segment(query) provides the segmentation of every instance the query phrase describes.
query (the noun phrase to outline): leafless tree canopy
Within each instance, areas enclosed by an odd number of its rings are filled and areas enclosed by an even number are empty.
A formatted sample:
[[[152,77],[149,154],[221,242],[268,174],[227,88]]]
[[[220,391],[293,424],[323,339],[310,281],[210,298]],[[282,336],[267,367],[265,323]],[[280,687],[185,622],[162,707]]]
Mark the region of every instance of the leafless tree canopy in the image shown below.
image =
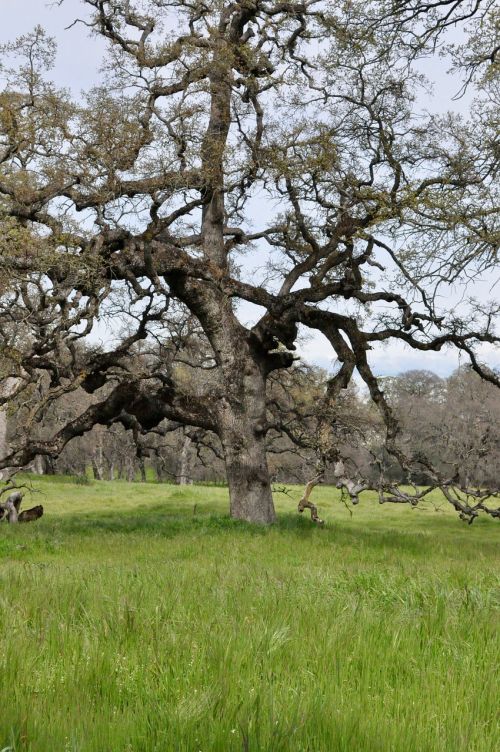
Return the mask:
[[[411,482],[423,471],[463,516],[472,521],[480,510],[498,516],[484,487],[469,488],[463,479],[435,468],[430,458],[403,445],[400,424],[368,362],[371,347],[394,339],[424,353],[452,346],[463,351],[480,377],[499,387],[499,375],[481,363],[477,346],[499,344],[494,327],[499,304],[484,300],[443,307],[447,291],[495,267],[498,249],[498,137],[495,100],[498,88],[494,3],[464,0],[433,2],[279,2],[275,0],[82,0],[81,22],[109,42],[104,83],[76,102],[49,82],[55,44],[38,28],[5,49],[4,88],[0,96],[0,321],[3,382],[16,385],[3,400],[21,400],[28,412],[23,433],[1,465],[12,468],[25,466],[38,455],[56,458],[69,441],[96,426],[120,423],[140,435],[168,422],[217,435],[225,465],[233,517],[266,523],[275,520],[266,453],[267,435],[283,426],[272,390],[273,374],[292,367],[300,326],[324,334],[340,366],[321,394],[316,439],[320,468],[334,467],[337,482],[354,499],[363,488],[376,487],[382,500],[416,504],[428,490],[404,491],[387,480],[381,467],[377,482],[353,476],[339,454],[338,424],[331,416],[357,370],[384,422],[386,450]],[[463,24],[468,42],[449,51],[477,95],[473,119],[425,114],[418,104],[423,84],[417,61],[443,43],[450,24]],[[78,415],[39,439],[36,428],[53,404],[79,390],[89,396]],[[106,321],[110,328],[106,347],[89,348],[86,338]],[[241,305],[260,306],[257,323],[245,327]]]

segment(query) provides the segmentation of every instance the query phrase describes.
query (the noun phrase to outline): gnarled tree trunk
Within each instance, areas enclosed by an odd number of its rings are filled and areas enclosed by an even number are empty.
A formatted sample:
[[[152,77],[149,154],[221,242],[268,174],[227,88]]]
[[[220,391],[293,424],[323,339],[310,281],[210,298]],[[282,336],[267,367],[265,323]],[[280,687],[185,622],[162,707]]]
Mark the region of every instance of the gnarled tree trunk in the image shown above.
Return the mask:
[[[233,518],[255,523],[268,524],[276,521],[266,454],[265,438],[255,436],[253,428],[242,424],[238,430],[234,430],[230,436],[226,436],[223,444],[225,452],[225,461],[230,500],[230,513]]]
[[[8,439],[8,416],[7,411],[4,407],[0,406],[0,460],[6,457],[9,453],[10,449]],[[0,395],[3,397],[9,397],[14,392],[18,382],[13,378],[8,378],[0,385]],[[0,480],[9,476],[9,468],[0,469]]]
[[[230,499],[230,514],[234,518],[255,523],[266,524],[274,523],[276,519],[266,452],[266,409],[265,378],[258,365],[250,357],[238,365],[241,371],[237,380],[238,388],[221,400],[218,419],[219,433],[223,448]]]

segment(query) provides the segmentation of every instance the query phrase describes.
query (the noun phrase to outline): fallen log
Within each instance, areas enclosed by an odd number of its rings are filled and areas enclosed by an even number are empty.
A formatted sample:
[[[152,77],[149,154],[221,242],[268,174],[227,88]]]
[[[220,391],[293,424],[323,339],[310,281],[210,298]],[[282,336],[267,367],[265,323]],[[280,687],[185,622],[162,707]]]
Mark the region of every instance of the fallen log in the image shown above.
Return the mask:
[[[29,522],[40,518],[44,514],[43,506],[39,505],[24,511],[20,512],[21,503],[24,495],[23,492],[18,490],[10,494],[4,502],[0,502],[0,521],[3,520],[10,524],[15,524],[19,522]]]
[[[26,510],[21,512],[18,517],[18,522],[30,522],[40,518],[44,514],[44,509],[42,505],[38,505]]]

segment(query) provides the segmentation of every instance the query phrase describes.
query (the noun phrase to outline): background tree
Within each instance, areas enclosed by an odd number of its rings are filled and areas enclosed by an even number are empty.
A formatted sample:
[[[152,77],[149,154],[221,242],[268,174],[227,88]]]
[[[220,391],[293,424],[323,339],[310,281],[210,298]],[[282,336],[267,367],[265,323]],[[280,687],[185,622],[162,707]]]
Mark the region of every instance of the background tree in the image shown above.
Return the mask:
[[[420,113],[415,99],[422,81],[413,61],[423,52],[430,54],[447,21],[442,9],[419,4],[302,2],[150,0],[144,2],[81,0],[85,24],[109,41],[106,83],[88,93],[83,103],[72,101],[45,77],[56,51],[40,28],[5,50],[23,61],[5,72],[6,84],[0,100],[0,207],[3,235],[0,247],[3,290],[0,306],[3,354],[19,384],[15,397],[44,388],[6,465],[23,466],[38,454],[56,458],[70,440],[99,425],[136,423],[145,432],[167,420],[217,435],[224,459],[233,517],[265,523],[275,520],[267,458],[267,435],[274,425],[267,401],[269,375],[292,366],[300,324],[325,335],[340,366],[324,391],[318,434],[321,462],[336,466],[335,477],[354,499],[365,484],[349,474],[340,454],[335,424],[329,418],[357,369],[384,421],[386,450],[401,464],[408,481],[424,467],[462,515],[473,519],[480,510],[496,515],[481,488],[464,497],[457,477],[441,478],[426,456],[407,456],[400,445],[398,423],[371,368],[368,353],[373,345],[395,339],[423,352],[453,345],[468,355],[477,374],[498,386],[498,376],[481,365],[476,345],[499,342],[493,326],[499,307],[493,302],[444,308],[436,291],[494,266],[498,245],[497,175],[499,151],[494,116],[492,75],[481,81],[488,93],[474,105],[481,121],[467,122],[450,114],[440,117]],[[187,383],[169,348],[162,348],[181,309],[198,327],[197,368],[203,369],[203,380]],[[30,429],[52,403],[78,388],[93,396],[89,405],[49,437],[34,441]],[[104,318],[110,322],[115,342],[82,358],[78,346]],[[379,481],[381,500],[417,503],[422,494],[397,492]],[[241,302],[258,305],[262,314],[253,327],[242,324]],[[147,358],[136,359],[138,343],[159,344]]]
[[[500,395],[495,386],[483,380],[469,368],[463,366],[446,379],[442,379],[430,372],[412,371],[384,380],[384,390],[394,410],[401,428],[403,442],[414,451],[427,454],[435,467],[439,467],[442,472],[450,472],[450,467],[459,476],[464,487],[483,484],[493,488],[499,486],[498,471],[500,464]],[[423,482],[430,480],[423,470]],[[400,470],[396,468],[396,477],[400,478]]]

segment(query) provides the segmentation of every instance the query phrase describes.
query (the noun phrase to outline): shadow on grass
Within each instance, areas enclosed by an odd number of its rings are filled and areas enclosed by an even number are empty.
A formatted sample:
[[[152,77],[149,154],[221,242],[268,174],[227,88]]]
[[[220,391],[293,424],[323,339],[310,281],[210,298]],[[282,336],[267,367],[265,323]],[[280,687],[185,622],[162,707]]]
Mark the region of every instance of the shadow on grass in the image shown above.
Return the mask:
[[[404,553],[420,559],[440,551],[444,556],[454,558],[462,556],[468,559],[479,550],[486,555],[498,555],[497,525],[490,520],[478,520],[472,528],[466,527],[450,515],[428,515],[419,518],[394,521],[374,516],[368,519],[360,514],[348,519],[331,521],[323,528],[319,528],[311,522],[308,516],[301,516],[294,512],[280,512],[276,525],[265,527],[234,520],[220,511],[219,503],[189,503],[184,491],[173,491],[166,502],[136,504],[133,508],[124,509],[94,508],[88,512],[82,510],[58,515],[52,511],[35,524],[7,530],[5,535],[0,536],[0,557],[26,557],[38,550],[56,553],[67,538],[75,545],[75,539],[89,540],[117,535],[148,539],[170,539],[180,536],[204,536],[215,539],[228,536],[252,538],[281,535],[292,547],[302,541],[312,541],[314,546],[328,548],[369,550],[384,556],[384,552]]]
[[[313,540],[315,545],[329,547],[400,551],[418,557],[426,556],[440,548],[444,548],[446,554],[456,554],[460,552],[462,542],[472,550],[479,543],[484,554],[498,552],[498,541],[479,534],[492,523],[487,521],[479,525],[483,530],[463,529],[458,521],[451,518],[428,519],[428,529],[406,527],[376,527],[381,523],[352,519],[345,522],[334,522],[320,529],[308,519],[292,513],[281,514],[276,525],[265,527],[231,519],[228,515],[179,504],[166,510],[164,504],[155,504],[139,505],[132,510],[104,511],[47,516],[29,528],[23,526],[21,536],[11,529],[0,547],[0,557],[11,555],[16,549],[23,549],[22,543],[43,543],[45,550],[52,548],[51,542],[75,537],[86,539],[111,535],[124,535],[167,539],[182,535],[226,536],[263,537],[283,533],[290,541]]]

